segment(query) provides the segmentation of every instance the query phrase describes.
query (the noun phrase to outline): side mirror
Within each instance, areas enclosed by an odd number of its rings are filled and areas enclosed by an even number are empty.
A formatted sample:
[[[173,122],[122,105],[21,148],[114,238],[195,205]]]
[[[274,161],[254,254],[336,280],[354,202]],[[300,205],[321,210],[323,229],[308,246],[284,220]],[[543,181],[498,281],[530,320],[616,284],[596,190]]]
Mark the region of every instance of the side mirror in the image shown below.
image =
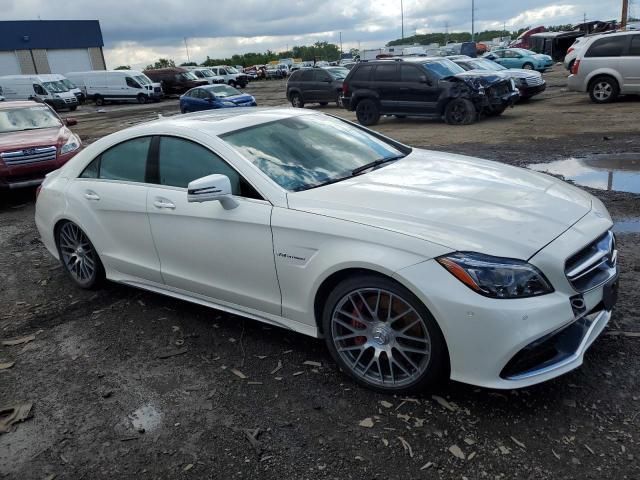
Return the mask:
[[[228,210],[236,208],[239,204],[232,196],[231,184],[229,178],[225,175],[217,174],[214,174],[191,181],[188,185],[188,202],[193,203],[199,203],[211,201],[220,201],[223,207]]]
[[[70,117],[64,120],[65,125],[71,127],[69,126],[74,126],[78,124],[78,123],[77,119]]]

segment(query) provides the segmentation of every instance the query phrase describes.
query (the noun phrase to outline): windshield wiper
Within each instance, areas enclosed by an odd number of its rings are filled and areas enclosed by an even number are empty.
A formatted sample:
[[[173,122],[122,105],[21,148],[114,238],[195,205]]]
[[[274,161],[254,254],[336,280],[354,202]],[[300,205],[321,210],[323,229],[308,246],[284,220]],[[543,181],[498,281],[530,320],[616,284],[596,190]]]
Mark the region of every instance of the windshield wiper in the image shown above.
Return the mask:
[[[356,168],[352,170],[351,175],[355,176],[365,171],[383,164],[389,162],[398,160],[405,157],[405,154],[396,155],[396,156],[379,159],[366,164]]]

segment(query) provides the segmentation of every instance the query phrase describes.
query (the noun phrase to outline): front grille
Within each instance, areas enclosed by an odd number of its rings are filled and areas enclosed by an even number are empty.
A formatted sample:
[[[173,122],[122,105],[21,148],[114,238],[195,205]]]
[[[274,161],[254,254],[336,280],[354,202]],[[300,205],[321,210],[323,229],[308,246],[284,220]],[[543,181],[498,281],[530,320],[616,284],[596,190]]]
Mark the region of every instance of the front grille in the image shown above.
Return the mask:
[[[573,288],[579,292],[585,292],[601,285],[616,275],[617,251],[615,237],[611,231],[607,231],[591,243],[570,257],[565,264],[565,273]]]
[[[490,95],[498,97],[509,94],[511,91],[511,87],[510,82],[503,82],[490,88]]]
[[[161,92],[161,88],[159,87],[154,87],[154,92],[159,93]]]
[[[41,147],[22,149],[24,150],[11,151],[0,153],[0,157],[7,166],[14,166],[23,165],[54,160],[56,159],[57,150],[57,146],[50,146],[46,147]]]
[[[75,96],[71,98],[66,98],[64,99],[65,103],[72,104],[77,103],[77,98],[76,100]]]
[[[526,82],[527,86],[538,86],[543,84],[544,82],[545,81],[541,78],[543,77],[537,77],[533,78],[526,78]]]

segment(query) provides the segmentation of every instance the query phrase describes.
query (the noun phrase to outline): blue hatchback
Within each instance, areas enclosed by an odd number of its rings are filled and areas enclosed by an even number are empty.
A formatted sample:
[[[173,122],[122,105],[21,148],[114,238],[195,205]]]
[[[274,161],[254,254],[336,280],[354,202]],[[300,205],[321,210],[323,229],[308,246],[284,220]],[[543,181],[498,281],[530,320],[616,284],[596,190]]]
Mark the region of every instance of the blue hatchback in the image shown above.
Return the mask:
[[[186,113],[198,111],[223,108],[246,107],[257,106],[256,100],[253,96],[244,93],[228,85],[210,85],[206,86],[193,88],[180,97],[180,109],[182,113]]]

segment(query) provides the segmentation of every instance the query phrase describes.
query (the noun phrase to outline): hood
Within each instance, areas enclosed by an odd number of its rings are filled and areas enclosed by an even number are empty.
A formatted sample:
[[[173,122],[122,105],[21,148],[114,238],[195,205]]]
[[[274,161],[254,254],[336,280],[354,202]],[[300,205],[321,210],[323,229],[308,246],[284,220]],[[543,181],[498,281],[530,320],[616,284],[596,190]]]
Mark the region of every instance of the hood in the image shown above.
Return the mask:
[[[410,155],[401,160],[363,175],[322,187],[288,194],[289,208],[368,225],[423,239],[458,251],[473,251],[503,257],[527,259],[553,240],[591,210],[591,195],[554,178],[504,164],[452,154],[415,149]]]
[[[456,74],[455,77],[463,81],[471,87],[476,89],[480,87],[488,87],[505,80],[509,78],[506,74],[500,71],[470,70]]]
[[[65,127],[55,128],[50,128],[12,132],[0,134],[0,151],[5,151],[18,150],[24,148],[40,146],[50,146],[54,145],[58,146],[64,142],[72,133]]]
[[[509,69],[502,72],[504,73],[512,78],[520,78],[531,79],[535,78],[538,79],[542,77],[541,73],[533,70],[519,69]]]
[[[236,104],[240,104],[254,101],[254,97],[248,94],[242,94],[238,95],[235,95],[227,97],[221,97],[220,100],[223,101],[230,101]]]

